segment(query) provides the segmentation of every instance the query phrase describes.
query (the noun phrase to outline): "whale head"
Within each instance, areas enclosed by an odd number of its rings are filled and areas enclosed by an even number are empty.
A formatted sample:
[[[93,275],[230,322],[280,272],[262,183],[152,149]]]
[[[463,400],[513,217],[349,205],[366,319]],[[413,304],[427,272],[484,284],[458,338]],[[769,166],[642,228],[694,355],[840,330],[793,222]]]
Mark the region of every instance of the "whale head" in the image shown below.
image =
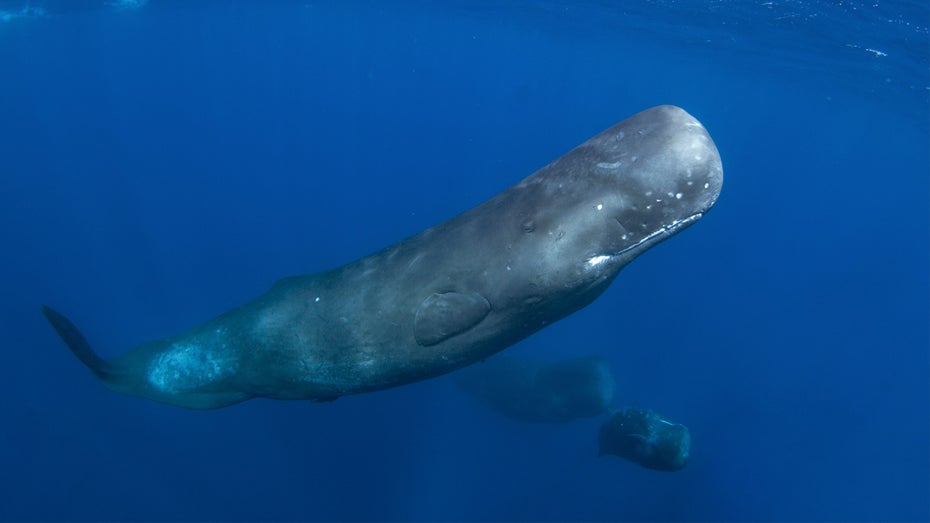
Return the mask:
[[[698,221],[717,201],[723,182],[723,170],[719,153],[704,126],[681,108],[665,105],[643,111],[595,136],[547,167],[554,172],[569,173],[575,196],[571,213],[563,213],[562,221],[569,233],[558,250],[582,254],[586,269],[614,273],[645,251]]]
[[[605,195],[604,209],[615,219],[618,228],[609,234],[607,249],[614,256],[624,256],[628,261],[657,243],[693,224],[713,206],[719,196],[723,181],[722,161],[715,145],[703,125],[682,109],[672,106],[659,106],[638,114],[596,137],[598,151],[603,157],[594,166],[595,174],[614,175],[616,183]]]
[[[526,203],[514,207],[520,211],[512,220],[527,219],[535,240],[524,243],[515,240],[512,245],[521,246],[522,273],[532,276],[534,284],[554,290],[583,287],[593,290],[584,299],[588,300],[604,289],[620,270],[645,251],[698,221],[717,201],[723,182],[723,171],[719,153],[704,126],[681,108],[665,105],[643,111],[607,129],[568,152],[516,186],[515,195]]]

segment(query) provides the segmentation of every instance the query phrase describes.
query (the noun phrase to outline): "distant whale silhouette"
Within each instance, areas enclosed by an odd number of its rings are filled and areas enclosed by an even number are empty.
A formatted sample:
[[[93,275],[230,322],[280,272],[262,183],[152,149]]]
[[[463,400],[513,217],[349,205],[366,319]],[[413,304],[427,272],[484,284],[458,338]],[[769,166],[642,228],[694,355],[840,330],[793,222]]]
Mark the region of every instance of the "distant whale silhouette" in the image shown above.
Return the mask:
[[[99,358],[69,319],[43,305],[43,313],[70,349],[102,382],[118,392],[194,409],[218,408],[253,398],[329,400],[344,395],[383,389],[436,376],[485,358],[589,304],[607,288],[621,269],[646,250],[696,222],[716,202],[724,179],[718,150],[702,125],[679,107],[659,106],[640,113],[602,132],[492,199],[447,221],[360,260],[326,272],[283,279],[257,299],[176,336],[143,344],[112,361]]]
[[[513,419],[531,422],[558,423],[597,416],[606,412],[612,405],[615,387],[613,375],[606,361],[600,356],[592,355],[557,361],[541,361],[498,354],[460,370],[453,375],[457,384],[466,392],[493,410]]]
[[[650,469],[664,471],[677,471],[685,467],[689,461],[691,445],[690,431],[686,426],[668,420],[649,410],[642,410],[631,407],[626,407],[615,412],[603,423],[599,432],[599,455],[615,455]]]

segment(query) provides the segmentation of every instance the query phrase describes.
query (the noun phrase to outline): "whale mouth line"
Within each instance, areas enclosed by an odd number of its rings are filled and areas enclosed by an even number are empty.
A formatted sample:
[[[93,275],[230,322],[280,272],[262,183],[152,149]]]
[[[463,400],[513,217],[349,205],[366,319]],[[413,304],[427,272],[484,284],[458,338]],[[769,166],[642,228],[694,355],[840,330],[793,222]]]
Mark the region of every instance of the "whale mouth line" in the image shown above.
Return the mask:
[[[693,214],[683,219],[675,221],[659,230],[665,232],[672,235],[689,226],[701,218],[706,211],[702,211]]]
[[[638,248],[644,245],[650,246],[660,240],[671,236],[690,225],[694,223],[702,217],[705,212],[701,211],[679,220],[674,221],[668,225],[664,225],[657,230],[641,239],[637,242],[613,254],[613,256],[618,256]]]
[[[648,247],[658,242],[675,234],[681,230],[694,223],[700,219],[706,211],[700,211],[680,220],[676,220],[669,224],[664,226],[644,237],[635,243],[624,248],[617,252],[605,255],[596,255],[591,257],[586,260],[588,266],[593,267],[601,264],[604,262],[644,246]]]

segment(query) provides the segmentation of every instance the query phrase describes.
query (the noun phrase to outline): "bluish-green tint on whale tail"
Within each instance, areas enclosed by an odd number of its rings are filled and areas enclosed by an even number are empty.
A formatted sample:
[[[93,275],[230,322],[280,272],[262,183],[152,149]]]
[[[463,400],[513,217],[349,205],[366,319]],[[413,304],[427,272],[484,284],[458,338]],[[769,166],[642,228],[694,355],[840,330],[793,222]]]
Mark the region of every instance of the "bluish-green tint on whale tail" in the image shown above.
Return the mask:
[[[114,366],[94,353],[86,339],[73,323],[61,314],[45,305],[40,306],[44,315],[60,337],[79,360],[85,364],[100,380],[109,384],[118,378],[118,373]]]
[[[189,377],[189,371],[177,361],[178,357],[161,350],[162,342],[149,343],[143,351],[142,363],[131,359],[127,361],[125,357],[107,361],[95,353],[86,339],[73,323],[63,315],[45,305],[41,305],[41,310],[49,322],[74,355],[89,368],[100,381],[111,389],[124,394],[142,397],[175,406],[193,409],[210,409],[228,406],[248,399],[253,396],[234,389],[230,390],[218,389],[200,380],[194,386],[179,393],[173,390],[166,390],[153,384],[163,385],[168,376],[175,378],[173,384]],[[161,367],[151,362],[164,363]]]

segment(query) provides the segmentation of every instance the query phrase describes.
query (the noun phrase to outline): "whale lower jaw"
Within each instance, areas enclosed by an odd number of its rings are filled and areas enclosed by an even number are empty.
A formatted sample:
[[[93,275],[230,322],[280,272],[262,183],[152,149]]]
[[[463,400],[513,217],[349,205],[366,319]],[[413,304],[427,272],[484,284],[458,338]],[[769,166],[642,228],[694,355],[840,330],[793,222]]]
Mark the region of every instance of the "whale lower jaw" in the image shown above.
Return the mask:
[[[691,215],[686,218],[680,220],[676,220],[669,224],[644,237],[635,243],[619,251],[609,254],[602,254],[591,256],[586,260],[586,264],[590,267],[595,267],[614,262],[625,264],[631,261],[640,254],[651,248],[661,242],[675,235],[695,223],[702,218],[706,211],[702,211]]]

